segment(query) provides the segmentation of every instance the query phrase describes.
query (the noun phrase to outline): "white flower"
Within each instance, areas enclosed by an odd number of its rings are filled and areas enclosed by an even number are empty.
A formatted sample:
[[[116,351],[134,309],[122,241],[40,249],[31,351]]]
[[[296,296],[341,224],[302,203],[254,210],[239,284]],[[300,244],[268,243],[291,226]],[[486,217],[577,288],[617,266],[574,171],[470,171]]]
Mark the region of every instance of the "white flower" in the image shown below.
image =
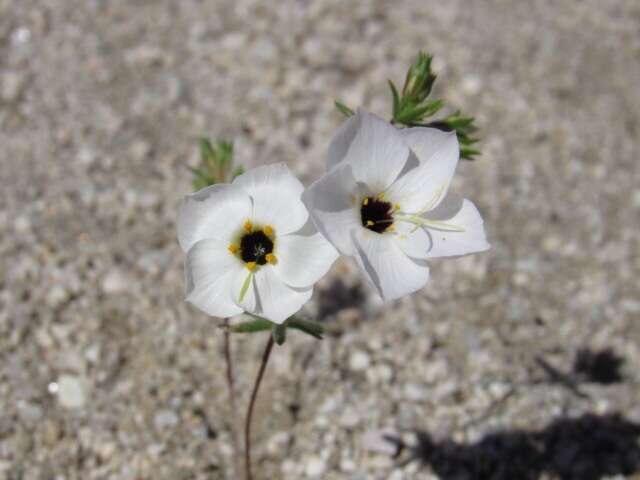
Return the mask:
[[[375,115],[360,111],[341,126],[330,144],[328,155],[328,172],[308,189],[303,198],[317,227],[342,254],[354,257],[370,282],[385,301],[398,298],[424,287],[429,277],[428,259],[463,255],[488,249],[482,218],[472,202],[447,192],[459,158],[459,147],[456,134],[429,128],[419,127],[399,130]]]
[[[247,311],[280,324],[299,310],[312,294],[313,284],[325,274],[338,255],[334,249],[315,228],[301,199],[304,188],[283,163],[253,169],[239,176],[230,184],[213,185],[185,198],[180,207],[178,218],[178,238],[181,247],[186,254],[185,268],[187,301],[208,314],[220,317],[228,317]]]

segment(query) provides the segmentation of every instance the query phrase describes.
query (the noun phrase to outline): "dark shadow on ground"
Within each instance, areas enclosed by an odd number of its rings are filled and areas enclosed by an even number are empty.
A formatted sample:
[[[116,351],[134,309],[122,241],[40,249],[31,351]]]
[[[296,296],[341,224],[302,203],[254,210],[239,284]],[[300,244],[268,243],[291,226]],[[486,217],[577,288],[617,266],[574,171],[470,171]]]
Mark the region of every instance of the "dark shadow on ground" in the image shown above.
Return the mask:
[[[623,377],[621,371],[624,364],[624,358],[611,349],[606,349],[595,351],[585,348],[578,350],[576,355],[573,367],[573,372],[581,381],[607,385],[615,384],[623,381]]]
[[[588,400],[589,396],[581,387],[587,384],[611,385],[623,382],[622,370],[625,362],[624,358],[611,349],[595,350],[584,348],[577,351],[571,370],[557,367],[540,355],[534,358],[536,363],[546,375],[543,380],[534,381],[533,383],[549,383],[563,386],[577,396]]]
[[[318,290],[318,303],[319,307],[318,318],[322,321],[344,309],[354,307],[361,307],[366,298],[361,284],[357,284],[352,286],[348,286],[340,279],[336,279],[327,287]]]
[[[577,418],[557,420],[542,431],[534,432],[516,430],[493,433],[478,442],[469,444],[459,443],[452,440],[436,441],[426,432],[417,432],[417,445],[407,445],[398,438],[386,437],[389,441],[398,446],[398,457],[408,450],[409,456],[408,461],[419,461],[428,466],[443,480],[538,480],[543,473],[562,480],[599,480],[606,476],[640,474],[640,425],[629,421],[619,415],[599,416],[588,414]]]

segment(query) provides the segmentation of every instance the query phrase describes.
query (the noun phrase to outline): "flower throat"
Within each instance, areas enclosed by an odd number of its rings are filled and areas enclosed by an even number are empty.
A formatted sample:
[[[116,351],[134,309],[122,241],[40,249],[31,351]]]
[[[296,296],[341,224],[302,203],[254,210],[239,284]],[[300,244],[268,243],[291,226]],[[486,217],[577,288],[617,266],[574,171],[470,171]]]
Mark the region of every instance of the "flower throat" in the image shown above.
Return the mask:
[[[377,197],[367,197],[362,201],[361,212],[361,220],[364,227],[377,233],[382,233],[389,229],[393,223],[393,218],[392,214],[393,208],[391,203],[384,201]]]
[[[263,230],[258,230],[245,234],[240,241],[240,257],[245,263],[254,262],[258,265],[265,265],[268,261],[267,255],[272,254],[274,245],[273,241],[265,234]]]

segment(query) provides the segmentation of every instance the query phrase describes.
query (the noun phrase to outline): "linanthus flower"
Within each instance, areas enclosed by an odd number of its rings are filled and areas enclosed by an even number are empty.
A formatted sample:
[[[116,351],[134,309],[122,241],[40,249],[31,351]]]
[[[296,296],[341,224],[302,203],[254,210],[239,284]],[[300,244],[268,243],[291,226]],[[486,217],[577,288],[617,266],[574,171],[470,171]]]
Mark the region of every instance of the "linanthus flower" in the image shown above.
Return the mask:
[[[185,253],[186,300],[211,316],[227,317],[247,311],[280,324],[300,309],[311,297],[314,283],[323,276],[339,254],[315,228],[301,199],[304,188],[283,163],[254,168],[235,178],[231,184],[215,184],[186,197],[180,206],[178,218],[178,237],[180,245]]]
[[[436,129],[420,127],[398,129],[375,115],[360,111],[342,125],[331,142],[328,153],[328,172],[308,189],[303,198],[317,227],[342,254],[353,257],[383,300],[395,299],[421,289],[429,279],[428,260],[433,258],[459,256],[489,249],[481,216],[472,202],[448,192],[459,157],[459,146],[455,132],[443,132]]]

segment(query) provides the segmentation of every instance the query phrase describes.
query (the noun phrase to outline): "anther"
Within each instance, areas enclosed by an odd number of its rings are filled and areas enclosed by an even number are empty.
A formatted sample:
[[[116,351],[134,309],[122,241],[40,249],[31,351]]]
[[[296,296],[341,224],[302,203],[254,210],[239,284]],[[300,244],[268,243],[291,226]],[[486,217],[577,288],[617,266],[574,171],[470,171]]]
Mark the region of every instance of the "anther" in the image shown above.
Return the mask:
[[[272,265],[278,264],[277,263],[277,258],[274,254],[270,253],[268,254],[267,254],[265,258],[268,263]]]

